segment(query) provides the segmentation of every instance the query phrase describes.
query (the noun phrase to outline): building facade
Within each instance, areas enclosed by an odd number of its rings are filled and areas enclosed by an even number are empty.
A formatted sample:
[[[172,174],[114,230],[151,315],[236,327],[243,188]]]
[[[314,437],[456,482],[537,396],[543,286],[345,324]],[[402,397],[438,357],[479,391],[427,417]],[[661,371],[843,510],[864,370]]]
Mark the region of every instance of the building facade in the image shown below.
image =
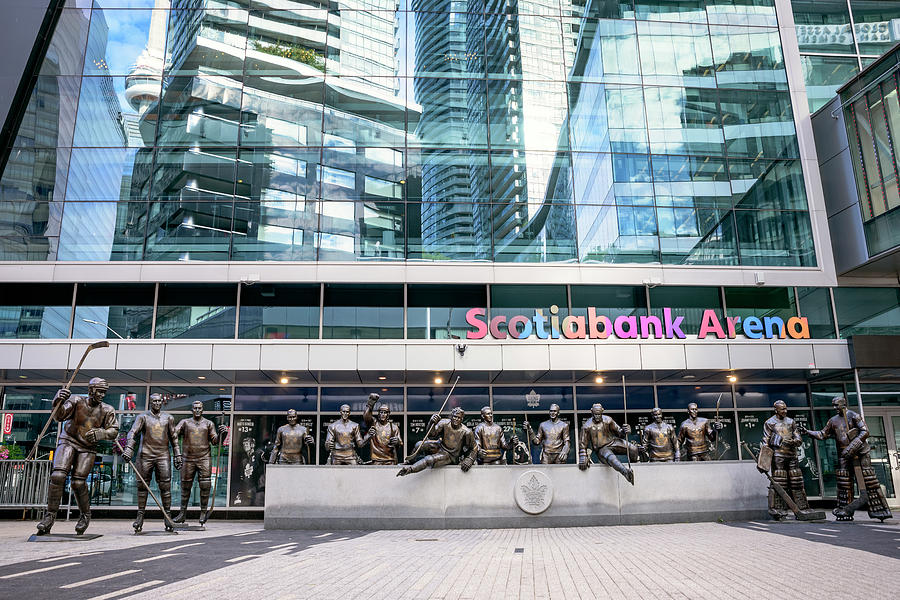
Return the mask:
[[[872,432],[873,460],[891,503],[899,501],[900,365],[860,362],[863,337],[900,335],[898,268],[866,269],[870,256],[846,255],[833,224],[825,146],[810,116],[866,65],[892,47],[900,29],[900,2],[517,0],[33,0],[46,11],[5,121],[0,178],[0,411],[13,417],[4,441],[28,452],[47,417],[53,393],[91,340],[109,338],[112,347],[91,353],[82,376],[106,376],[124,433],[155,391],[180,420],[199,399],[210,417],[233,427],[229,442],[218,452],[219,496],[229,510],[262,507],[265,495],[265,462],[285,411],[294,407],[319,442],[309,460],[325,463],[324,429],[348,402],[357,420],[371,391],[388,403],[410,449],[456,382],[448,407],[462,406],[473,425],[482,406],[493,406],[499,422],[521,436],[525,418],[535,427],[555,402],[574,432],[595,401],[638,429],[659,406],[670,422],[681,422],[691,401],[726,425],[715,451],[717,460],[749,460],[739,442],[756,442],[775,399],[812,428],[825,423],[834,394],[863,406]],[[95,467],[95,502],[123,508],[135,504],[135,476],[109,447]],[[803,465],[811,497],[834,498],[833,443],[806,444]],[[881,154],[880,187],[898,189],[893,151]],[[55,446],[49,434],[38,450],[44,456]],[[897,210],[892,199],[874,219]]]

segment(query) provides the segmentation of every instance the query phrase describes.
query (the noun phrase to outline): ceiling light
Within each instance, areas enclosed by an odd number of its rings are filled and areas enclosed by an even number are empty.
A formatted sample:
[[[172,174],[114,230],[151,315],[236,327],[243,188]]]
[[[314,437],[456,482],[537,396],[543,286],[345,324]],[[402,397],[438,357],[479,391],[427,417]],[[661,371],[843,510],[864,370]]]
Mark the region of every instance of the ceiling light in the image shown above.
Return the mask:
[[[287,377],[281,377],[279,381],[280,381],[281,384],[288,384],[289,382],[289,378]]]
[[[382,381],[386,380],[386,376],[381,375],[383,376],[378,376],[378,380]]]
[[[205,380],[206,378],[206,376],[198,376],[198,379],[201,380]]]
[[[595,383],[600,384],[602,384],[604,380],[602,376],[598,376],[596,377],[595,378]]]
[[[696,375],[690,374],[686,374],[682,376],[682,378],[688,380],[697,378],[696,377]]]
[[[27,376],[23,375],[22,375],[17,376],[21,379],[27,379]]]
[[[737,381],[737,377],[734,375],[729,375],[728,377],[728,381],[731,383],[735,383]]]
[[[443,382],[443,381],[441,377],[435,377],[434,379],[434,383],[437,384],[442,384]]]

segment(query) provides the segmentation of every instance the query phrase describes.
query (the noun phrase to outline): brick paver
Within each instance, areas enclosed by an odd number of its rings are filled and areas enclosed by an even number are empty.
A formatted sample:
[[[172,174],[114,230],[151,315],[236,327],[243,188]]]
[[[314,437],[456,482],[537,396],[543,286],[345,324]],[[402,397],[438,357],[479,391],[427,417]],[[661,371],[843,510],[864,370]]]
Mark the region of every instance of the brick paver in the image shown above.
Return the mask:
[[[862,520],[855,523],[715,523],[540,529],[378,531],[374,532],[260,531],[260,522],[213,522],[207,532],[186,533],[170,538],[130,537],[127,521],[104,521],[92,524],[92,530],[107,534],[91,544],[24,544],[24,535],[31,532],[30,523],[0,522],[0,582],[5,590],[18,588],[30,600],[54,596],[59,587],[88,576],[76,569],[89,568],[91,578],[126,569],[140,569],[139,573],[72,590],[60,597],[89,598],[144,582],[163,581],[156,586],[118,596],[146,600],[197,598],[423,599],[466,600],[505,598],[528,599],[661,598],[698,599],[709,598],[750,599],[794,597],[896,599],[900,564],[900,527],[895,520],[884,524]],[[67,556],[90,551],[103,553],[80,559],[83,565],[3,580],[4,576],[56,563],[36,562],[37,557]],[[129,560],[169,553],[173,556],[135,564]],[[201,545],[180,549],[175,546],[198,541]],[[777,569],[778,561],[788,561],[793,567]],[[854,574],[834,577],[852,567]]]

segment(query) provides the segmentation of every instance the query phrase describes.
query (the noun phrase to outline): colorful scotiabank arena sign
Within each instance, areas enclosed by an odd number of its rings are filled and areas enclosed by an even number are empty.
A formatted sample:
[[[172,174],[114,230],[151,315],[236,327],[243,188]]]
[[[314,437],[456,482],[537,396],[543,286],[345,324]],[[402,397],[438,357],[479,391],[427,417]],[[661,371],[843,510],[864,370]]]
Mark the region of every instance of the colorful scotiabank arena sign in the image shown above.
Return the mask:
[[[687,339],[682,329],[684,316],[674,316],[671,308],[662,308],[663,317],[622,315],[611,319],[604,315],[598,315],[595,307],[588,307],[586,316],[570,315],[560,319],[558,305],[551,305],[548,318],[537,308],[532,316],[518,315],[510,317],[499,315],[487,320],[486,308],[471,308],[466,313],[466,322],[475,329],[466,332],[467,339],[476,340],[490,336],[495,339],[527,339],[533,335],[539,339],[606,339],[611,337],[619,339]],[[734,339],[740,335],[750,339],[810,339],[807,317],[791,317],[785,322],[781,317],[726,317],[721,321],[714,310],[708,309],[703,311],[698,338]]]

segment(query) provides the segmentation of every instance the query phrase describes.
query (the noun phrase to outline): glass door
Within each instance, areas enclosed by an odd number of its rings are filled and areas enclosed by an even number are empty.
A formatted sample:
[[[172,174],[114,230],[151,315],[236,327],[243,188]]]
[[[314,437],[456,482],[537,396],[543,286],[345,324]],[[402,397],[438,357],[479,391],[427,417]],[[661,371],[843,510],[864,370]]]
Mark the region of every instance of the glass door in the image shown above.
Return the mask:
[[[882,486],[889,503],[892,507],[900,507],[900,500],[897,496],[900,489],[900,447],[900,409],[890,408],[867,408],[865,410],[865,420],[870,432],[869,441],[871,448],[871,463]]]

